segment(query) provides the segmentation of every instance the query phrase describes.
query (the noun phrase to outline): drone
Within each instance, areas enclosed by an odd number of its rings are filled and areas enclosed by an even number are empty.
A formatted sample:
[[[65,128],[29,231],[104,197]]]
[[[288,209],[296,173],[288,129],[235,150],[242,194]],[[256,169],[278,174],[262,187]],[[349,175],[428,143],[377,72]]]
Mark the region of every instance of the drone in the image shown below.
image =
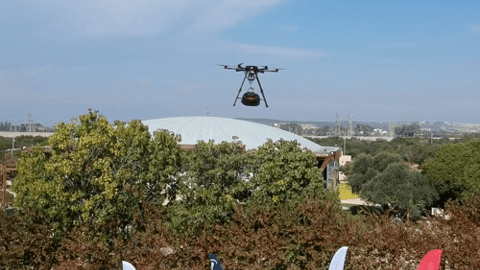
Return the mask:
[[[227,65],[222,65],[216,64],[224,67],[224,69],[234,70],[237,72],[244,72],[245,74],[244,80],[243,80],[235,100],[233,106],[235,106],[238,99],[240,99],[243,105],[248,106],[259,106],[261,100],[265,101],[265,106],[269,107],[264,94],[258,75],[260,73],[262,74],[266,72],[277,72],[282,69],[277,68],[273,69],[268,69],[268,66],[255,66],[247,65],[243,68],[243,62],[234,67]],[[246,93],[240,98],[239,97],[246,79],[248,79],[250,86]],[[254,92],[252,85],[256,79],[263,99],[260,98],[259,95]]]

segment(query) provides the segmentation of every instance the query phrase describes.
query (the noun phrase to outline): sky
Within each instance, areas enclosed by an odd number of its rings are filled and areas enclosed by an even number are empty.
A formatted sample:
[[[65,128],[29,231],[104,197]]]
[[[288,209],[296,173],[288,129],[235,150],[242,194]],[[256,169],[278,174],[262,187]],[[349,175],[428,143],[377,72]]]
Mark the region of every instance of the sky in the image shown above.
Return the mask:
[[[58,122],[67,122],[92,108],[99,111],[111,121],[143,120],[181,116],[212,116],[234,118],[263,118],[308,121],[334,121],[336,112],[344,122],[349,114],[356,121],[434,121],[468,123],[480,123],[480,3],[476,0],[395,1],[243,0],[94,0],[72,1],[50,0],[0,1],[0,122],[25,123],[29,113],[41,124],[51,126]],[[260,78],[269,106],[245,107],[239,102],[232,106],[244,75],[221,67],[214,64],[236,65],[240,63],[286,69],[276,73],[261,74]],[[258,94],[256,82],[253,86]]]

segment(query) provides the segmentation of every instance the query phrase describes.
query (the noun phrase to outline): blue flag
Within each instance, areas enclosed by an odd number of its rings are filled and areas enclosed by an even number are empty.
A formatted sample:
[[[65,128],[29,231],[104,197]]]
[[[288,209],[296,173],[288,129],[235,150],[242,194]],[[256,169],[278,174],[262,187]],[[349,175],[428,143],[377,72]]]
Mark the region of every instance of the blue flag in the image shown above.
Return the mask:
[[[211,253],[212,254],[209,254],[211,270],[223,270],[221,262],[218,259],[215,254]]]

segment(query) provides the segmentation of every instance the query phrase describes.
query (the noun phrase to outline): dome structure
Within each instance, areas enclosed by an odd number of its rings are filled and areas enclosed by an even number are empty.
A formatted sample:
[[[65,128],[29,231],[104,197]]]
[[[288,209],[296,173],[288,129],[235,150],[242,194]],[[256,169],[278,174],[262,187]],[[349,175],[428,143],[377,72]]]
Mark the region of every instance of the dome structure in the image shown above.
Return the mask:
[[[151,133],[159,129],[165,129],[181,135],[181,145],[195,145],[199,141],[206,141],[213,140],[217,143],[225,141],[229,142],[240,141],[244,144],[247,150],[257,148],[265,143],[270,139],[276,141],[281,139],[289,141],[295,140],[300,144],[302,148],[305,147],[318,155],[327,155],[333,152],[337,152],[339,147],[324,147],[302,137],[284,130],[266,125],[252,122],[235,119],[214,117],[176,117],[172,118],[166,118],[141,121],[149,128]]]

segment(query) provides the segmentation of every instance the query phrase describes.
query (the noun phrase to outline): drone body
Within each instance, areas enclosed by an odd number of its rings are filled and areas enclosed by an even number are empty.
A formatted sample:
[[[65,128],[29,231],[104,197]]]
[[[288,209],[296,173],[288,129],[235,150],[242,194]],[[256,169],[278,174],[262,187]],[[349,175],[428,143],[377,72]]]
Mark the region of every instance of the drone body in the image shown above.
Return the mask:
[[[237,72],[244,72],[245,76],[243,81],[241,85],[234,103],[233,106],[235,106],[237,100],[241,99],[242,104],[246,106],[259,106],[261,100],[265,101],[265,106],[269,107],[267,102],[261,85],[258,76],[259,73],[264,74],[262,73],[269,72],[277,72],[283,69],[273,69],[269,70],[267,66],[253,66],[249,65],[242,67],[243,63],[237,65],[237,67],[231,67],[227,65],[218,65],[224,67],[224,69],[234,70]],[[249,81],[250,87],[246,93],[240,98],[239,97],[243,86],[246,79]],[[252,84],[256,79],[260,89],[263,99],[261,99],[259,95],[255,93]]]

